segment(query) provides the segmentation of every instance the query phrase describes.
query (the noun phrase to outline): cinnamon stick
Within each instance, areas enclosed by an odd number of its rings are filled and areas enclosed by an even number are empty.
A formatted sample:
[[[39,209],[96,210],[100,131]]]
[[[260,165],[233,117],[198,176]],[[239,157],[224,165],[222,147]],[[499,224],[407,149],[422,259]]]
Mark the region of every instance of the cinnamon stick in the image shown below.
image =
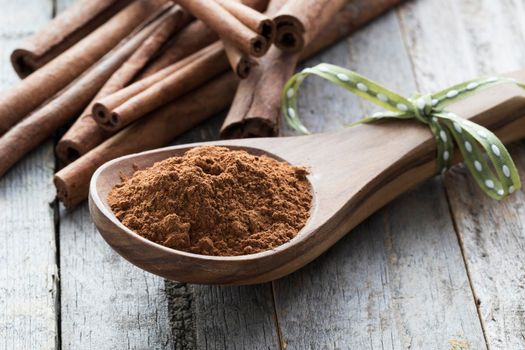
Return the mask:
[[[279,124],[279,105],[281,90],[285,83],[294,72],[299,56],[298,52],[282,51],[274,46],[265,57],[261,59],[260,66],[255,69],[251,76],[240,84],[231,108],[221,129],[221,137],[227,138],[250,137],[274,135],[278,132]],[[289,0],[276,13],[281,14],[285,13],[286,18],[302,18],[301,25],[307,30],[300,36],[301,44],[308,45],[313,37],[319,33],[345,4],[347,0],[305,0],[301,1],[295,0]],[[323,8],[323,14],[317,13]],[[282,4],[281,0],[276,1]],[[277,35],[279,36],[279,26]]]
[[[191,23],[172,38],[166,44],[161,50],[158,56],[137,76],[137,81],[150,76],[167,67],[172,64],[177,62],[183,59],[218,40],[219,38],[217,34],[200,20],[197,20]]]
[[[260,62],[247,79],[241,81],[237,90],[234,100],[220,131],[221,138],[240,138],[276,135],[279,129],[280,113],[279,105],[282,88],[294,72],[297,62],[297,56],[284,52],[273,46],[268,53]]]
[[[138,76],[138,80],[156,73],[166,67],[194,53],[202,48],[207,46],[218,39],[217,34],[202,22],[197,20],[191,23],[172,38],[164,47],[159,56],[154,59]],[[115,132],[110,132],[99,127],[92,117],[91,113],[92,107],[91,104],[83,113],[58,143],[56,149],[57,155],[63,164],[68,164],[86,153],[112,135]],[[258,11],[264,11],[268,4],[268,0],[244,0],[243,3],[248,6],[252,7]],[[121,93],[122,98],[118,104],[130,97],[124,97],[127,89],[122,89],[114,95]],[[243,62],[239,62],[239,72],[247,72]],[[103,96],[96,96],[94,101],[100,100]],[[250,66],[254,60],[249,58]],[[135,91],[131,96],[139,93]]]
[[[290,0],[279,10],[274,20],[276,24],[277,31],[275,45],[284,51],[295,53],[300,52],[305,46],[309,44],[325,25],[329,23],[337,12],[347,3],[347,0],[318,1],[314,0]]]
[[[162,5],[163,0],[137,0],[118,13],[111,19],[75,45],[53,60],[4,93],[0,97],[0,136],[12,126],[21,120],[37,107],[62,89],[113,48],[139,24]]]
[[[53,99],[12,128],[0,138],[0,177],[4,174],[19,160],[26,154],[51,135],[54,131],[80,112],[84,108],[114,71],[123,63],[158,26],[164,15],[161,16],[146,26],[141,31],[106,55],[83,75],[63,90]]]
[[[222,40],[223,45],[229,62],[232,69],[235,74],[241,79],[248,77],[252,68],[257,65],[257,61],[242,52],[235,46],[226,40]]]
[[[100,124],[106,124],[110,119],[113,110],[127,101],[159,82],[165,79],[172,74],[182,69],[214,49],[212,45],[200,50],[192,55],[169,66],[148,77],[138,81],[110,95],[95,101],[92,112],[93,118]]]
[[[190,18],[189,14],[184,10],[178,6],[174,6],[152,34],[149,38],[147,38],[131,56],[108,80],[97,94],[91,103],[85,109],[80,116],[61,139],[56,146],[56,153],[60,161],[64,164],[68,164],[100,143],[112,134],[99,127],[96,123],[91,114],[93,106],[96,101],[117,91],[125,87],[156,53],[164,42],[176,31],[189,22]]]
[[[211,50],[206,54],[171,74],[142,92],[126,101],[111,111],[109,120],[104,121],[100,118],[96,119],[100,127],[107,130],[119,130],[141,117],[204,83],[225,70],[228,66],[228,62],[221,43],[218,42],[211,45]]]
[[[221,37],[229,41],[243,52],[251,56],[260,57],[266,53],[271,43],[266,40],[263,36],[258,34],[249,28],[223,7],[214,0],[177,0],[179,3],[196,17],[200,19],[216,32]]]
[[[251,8],[236,0],[216,0],[218,3],[239,19],[242,23],[246,25],[251,29],[263,36],[270,43],[272,43],[275,35],[275,26],[272,20],[267,16]],[[239,78],[243,79],[247,77],[252,67],[258,63],[248,55],[245,54],[227,39],[222,38],[225,51],[231,66],[234,72]]]
[[[234,101],[221,129],[220,136],[226,138],[276,136],[279,130],[280,114],[280,97],[283,86],[293,73],[298,59],[306,59],[346,36],[373,19],[404,0],[353,0],[331,20],[312,42],[310,42],[300,55],[283,52],[273,47],[266,56],[260,60],[260,65],[254,68],[248,78],[240,82]]]
[[[305,40],[303,36],[305,28],[302,22],[297,18],[293,16],[285,14],[282,14],[274,18],[274,22],[276,27],[276,32],[274,42],[275,45],[282,50],[294,53],[301,51],[305,45]]]
[[[209,45],[219,39],[218,35],[209,27],[201,21],[197,20],[192,23],[169,41],[162,50],[159,56],[138,75],[138,80],[153,74],[166,67]],[[243,0],[242,3],[262,13],[267,8],[269,0]]]
[[[123,155],[147,150],[167,145],[176,137],[227,107],[233,97],[237,83],[232,74],[226,73],[202,87],[166,105],[124,129],[61,170],[56,174],[54,180],[59,200],[63,202],[66,207],[72,208],[87,198],[90,178],[96,169],[105,162]]]
[[[217,2],[245,25],[255,32],[261,35],[266,39],[268,43],[273,43],[275,32],[275,24],[271,18],[237,0],[214,0]]]
[[[55,152],[62,165],[66,165],[76,160],[114,134],[99,127],[90,113],[87,113],[89,106],[86,109],[59,141],[56,147]]]
[[[108,87],[113,86],[106,91],[111,93],[120,89],[129,84],[137,74],[152,58],[159,50],[164,43],[176,32],[189,23],[191,16],[184,10],[180,6],[176,5],[171,9],[169,14],[147,40],[145,40],[132,56],[117,70],[107,83]]]
[[[132,0],[80,0],[62,12],[44,27],[36,33],[25,43],[21,47],[14,50],[11,55],[11,62],[13,67],[20,78],[24,78],[75,44],[108,20],[123,8],[129,4]]]

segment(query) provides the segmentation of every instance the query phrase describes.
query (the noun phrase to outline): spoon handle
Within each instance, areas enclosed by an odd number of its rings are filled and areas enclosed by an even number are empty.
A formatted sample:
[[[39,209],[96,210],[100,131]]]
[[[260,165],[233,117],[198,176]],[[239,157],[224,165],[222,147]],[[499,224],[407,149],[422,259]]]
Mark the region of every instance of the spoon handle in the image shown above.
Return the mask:
[[[383,122],[359,125],[334,133],[316,134],[308,136],[278,139],[273,142],[263,139],[250,141],[249,146],[258,147],[275,154],[293,163],[310,167],[310,180],[315,193],[315,203],[311,218],[301,233],[288,248],[271,255],[267,272],[243,280],[239,279],[236,283],[256,283],[284,276],[309,262],[322,253],[370,215],[403,193],[435,175],[437,171],[436,162],[436,141],[426,125],[416,121],[404,120],[390,120]],[[491,130],[506,144],[525,138],[525,92],[520,88],[510,84],[496,86],[452,105],[447,109],[464,118],[469,119]],[[525,81],[525,71],[506,75],[520,81]],[[453,155],[454,162],[461,162],[461,154],[457,152]],[[233,144],[247,146],[248,142],[239,140]]]

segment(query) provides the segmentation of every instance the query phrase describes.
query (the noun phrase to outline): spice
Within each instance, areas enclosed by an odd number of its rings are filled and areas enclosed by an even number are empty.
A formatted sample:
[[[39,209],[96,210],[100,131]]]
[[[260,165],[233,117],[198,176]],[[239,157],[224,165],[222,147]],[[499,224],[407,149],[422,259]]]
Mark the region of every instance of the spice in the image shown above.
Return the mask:
[[[76,2],[58,15],[43,28],[34,34],[29,40],[20,47],[14,50],[11,56],[11,61],[14,69],[22,79],[29,75],[34,71],[61,54],[106,22],[125,6],[133,1],[127,0],[82,0]]]
[[[87,198],[89,190],[89,182],[96,169],[104,163],[118,157],[168,145],[173,139],[224,109],[231,103],[237,84],[233,74],[226,73],[186,95],[153,112],[122,130],[88,152],[84,155],[55,174],[54,181],[57,191],[57,197],[68,209],[72,209]]]
[[[99,125],[104,125],[107,120],[110,120],[114,110],[134,97],[145,91],[156,84],[161,82],[174,73],[188,66],[196,60],[211,51],[215,47],[209,46],[173,64],[168,66],[153,74],[143,79],[137,81],[107,96],[102,98],[94,103],[92,111],[93,116]],[[148,100],[148,104],[152,103]]]
[[[204,84],[214,77],[226,70],[228,66],[228,61],[221,43],[217,42],[200,51],[206,52],[189,64],[180,69],[173,72],[161,80],[155,83],[143,91],[130,98],[109,112],[109,117],[95,112],[99,126],[107,130],[118,130],[158,108],[163,106],[200,85]],[[93,107],[97,106],[97,110],[103,105],[98,102]],[[111,95],[106,98],[113,99]],[[137,84],[141,84],[140,80]]]
[[[95,121],[92,114],[93,105],[102,98],[122,89],[130,83],[137,74],[151,59],[159,49],[162,44],[175,32],[185,25],[191,18],[189,14],[177,6],[173,6],[161,21],[155,30],[111,76],[100,89],[92,100],[58,143],[56,149],[56,153],[58,157],[64,164],[68,164],[99,144],[106,138],[112,135],[111,133],[100,128]]]
[[[315,38],[324,42],[328,41],[323,30],[338,18],[337,14],[344,10],[345,0],[311,0],[295,1],[271,0],[268,13],[275,18],[276,29],[275,46],[271,48],[266,56],[259,60],[259,65],[251,70],[249,77],[241,82],[235,96],[233,103],[221,129],[221,138],[233,138],[267,136],[276,136],[278,132],[280,116],[279,102],[282,89],[287,80],[292,76],[304,46],[308,46],[313,43]],[[350,11],[355,14],[355,5],[352,1]],[[345,25],[337,27],[336,31],[344,31]]]
[[[173,101],[142,118],[111,137],[103,143],[102,141],[110,136],[99,132],[100,128],[89,130],[81,140],[75,142],[89,147],[84,149],[87,153],[68,166],[64,168],[55,175],[55,185],[57,189],[58,199],[71,209],[87,198],[89,184],[89,180],[97,168],[105,162],[117,157],[167,145],[177,136],[226,108],[231,102],[235,89],[235,83],[228,72],[199,88]],[[304,54],[308,57],[327,47],[396,4],[402,0],[358,0],[344,8],[311,44],[305,48]],[[117,99],[116,106],[152,85],[142,84],[157,74],[152,75],[113,94],[124,93],[125,97]],[[271,130],[277,130],[280,104],[280,90],[277,88],[276,99],[260,93],[257,99],[275,107],[276,112],[266,116],[276,126]],[[253,128],[243,126],[249,117],[246,109],[240,112],[240,119],[230,119],[228,125],[254,133]],[[170,62],[173,56],[162,56],[158,63],[151,66],[156,69]],[[251,102],[258,90],[247,92],[246,98]],[[135,90],[137,84],[142,86]],[[263,136],[262,130],[258,135]],[[163,79],[159,78],[152,83]],[[231,137],[225,136],[223,128],[223,137]],[[134,91],[129,92],[128,88]]]
[[[168,247],[199,254],[224,256],[250,254],[272,249],[287,242],[294,237],[305,224],[309,215],[312,197],[305,168],[293,166],[266,156],[256,156],[240,150],[232,150],[222,147],[197,147],[186,152],[183,156],[170,158],[155,164],[150,168],[136,172],[132,177],[125,179],[109,193],[108,202],[117,217],[123,224],[143,237]]]
[[[161,7],[163,2],[159,0],[140,0],[132,3],[122,10],[108,21],[62,54],[20,82],[0,96],[0,134],[4,133],[14,125],[22,120],[44,102],[53,96],[91,67],[133,31],[142,22]]]
[[[260,57],[264,55],[272,44],[266,40],[265,37],[259,34],[247,26],[238,18],[219,3],[214,0],[178,0],[179,4],[211,28],[222,38],[230,42],[239,48],[242,52],[256,57]],[[260,17],[258,15],[256,18],[251,18],[257,23]]]
[[[126,60],[151,34],[161,22],[166,13],[160,9],[157,14],[157,18],[143,26],[138,33],[132,34],[129,39],[117,46],[80,77],[64,89],[55,97],[6,132],[0,139],[0,176],[6,173],[15,163],[49,137],[55,131],[77,115],[90,101],[109,78]],[[42,70],[38,70],[23,81],[27,81],[33,77],[38,77]],[[2,115],[0,110],[0,120]]]

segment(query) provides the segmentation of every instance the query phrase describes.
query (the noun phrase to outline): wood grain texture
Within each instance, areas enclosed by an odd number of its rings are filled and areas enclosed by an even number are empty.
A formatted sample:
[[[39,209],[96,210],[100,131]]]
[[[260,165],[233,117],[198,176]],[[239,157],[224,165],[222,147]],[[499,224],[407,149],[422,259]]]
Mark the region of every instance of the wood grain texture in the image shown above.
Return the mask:
[[[523,191],[506,200],[499,202],[489,200],[475,188],[472,180],[463,167],[457,167],[446,177],[446,188],[471,281],[488,343],[491,349],[525,349],[525,311],[523,306],[525,278],[525,236],[523,202]],[[523,23],[525,16],[524,2],[517,1],[463,0],[459,2],[451,2],[453,15],[464,30],[462,41],[464,49],[472,53],[467,56],[468,62],[456,62],[449,72],[452,78],[467,66],[477,75],[516,70],[524,67],[525,52],[516,48],[524,44],[525,34]],[[525,172],[525,145],[521,143],[514,146],[511,151],[522,177]],[[447,50],[452,49],[452,45],[446,46],[446,43],[435,43],[433,49]],[[428,65],[436,65],[438,61],[429,61]],[[422,85],[429,84],[423,76]],[[406,28],[411,28],[415,23],[410,23]]]
[[[150,349],[172,347],[174,343],[171,331],[167,297],[163,280],[133,267],[113,252],[100,237],[93,226],[85,206],[71,213],[61,212],[60,229],[61,295],[62,345],[67,349],[85,349],[89,348],[110,349]]]
[[[525,229],[523,222],[525,215],[522,204],[525,199],[522,192],[507,200],[495,204],[488,200],[473,186],[470,177],[462,168],[455,168],[447,178],[447,190],[464,252],[481,318],[482,318],[487,339],[492,349],[524,349],[525,311],[523,304],[525,277],[524,251],[525,243]],[[512,155],[519,165],[522,175],[525,168],[525,154],[523,143],[513,148]]]
[[[271,292],[271,284],[235,287],[229,286],[193,286],[196,309],[195,317],[196,321],[196,349],[275,349],[279,347],[279,342]]]
[[[276,305],[284,343],[291,349],[314,348],[344,348],[350,345],[357,349],[451,349],[453,344],[468,344],[470,349],[481,349],[485,347],[480,325],[440,181],[435,180],[402,197],[374,215],[322,257],[291,276],[274,282]],[[416,88],[409,57],[406,52],[396,15],[391,13],[355,35],[349,40],[309,64],[321,61],[343,65],[381,82],[395,90],[409,96]],[[335,128],[375,111],[372,107],[339,88],[312,79],[306,81],[300,99],[302,114],[307,126],[317,131]]]
[[[55,349],[58,344],[57,308],[58,294],[58,271],[56,263],[55,237],[53,207],[54,192],[51,179],[54,168],[54,161],[51,143],[47,142],[44,146],[34,152],[10,171],[0,182],[0,258],[0,340],[0,349]],[[18,1],[0,0],[0,60],[0,90],[4,91],[18,80],[9,63],[9,55],[12,50],[52,17],[52,2],[30,0]],[[33,11],[26,11],[30,6]]]

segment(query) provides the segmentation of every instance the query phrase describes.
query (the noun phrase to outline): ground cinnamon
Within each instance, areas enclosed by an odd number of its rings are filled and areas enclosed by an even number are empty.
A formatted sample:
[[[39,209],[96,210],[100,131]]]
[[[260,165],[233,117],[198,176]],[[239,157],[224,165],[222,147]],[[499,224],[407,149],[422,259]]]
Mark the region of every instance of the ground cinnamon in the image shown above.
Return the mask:
[[[138,171],[113,189],[108,196],[108,202],[117,217],[123,224],[143,237],[168,247],[199,254],[225,256],[251,254],[272,249],[287,242],[294,237],[305,224],[308,218],[312,199],[306,170],[269,157],[252,155],[244,151],[209,146],[191,149],[182,156],[169,158],[147,169]]]

